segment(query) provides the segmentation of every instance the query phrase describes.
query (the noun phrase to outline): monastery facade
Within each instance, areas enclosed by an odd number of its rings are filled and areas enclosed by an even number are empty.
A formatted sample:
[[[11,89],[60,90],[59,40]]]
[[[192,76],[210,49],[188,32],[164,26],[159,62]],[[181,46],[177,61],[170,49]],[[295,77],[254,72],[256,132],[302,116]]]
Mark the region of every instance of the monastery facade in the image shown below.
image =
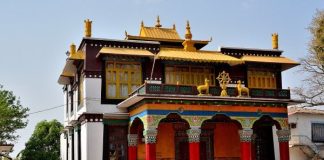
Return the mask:
[[[278,49],[278,34],[272,34],[272,49],[266,49],[227,47],[221,47],[217,50],[202,50],[211,40],[193,40],[189,22],[187,22],[184,39],[180,37],[174,24],[171,28],[163,28],[158,17],[155,26],[149,27],[141,23],[139,35],[131,35],[126,32],[124,40],[96,38],[92,37],[91,20],[85,20],[85,33],[79,46],[72,44],[64,68],[57,82],[63,86],[65,103],[64,116],[64,129],[61,135],[61,159],[66,160],[157,160],[209,160],[213,159],[222,160],[271,160],[275,159],[289,160],[289,148],[288,143],[290,134],[287,115],[287,105],[296,102],[290,98],[290,90],[282,88],[281,72],[299,64],[294,61],[283,56],[282,51]]]

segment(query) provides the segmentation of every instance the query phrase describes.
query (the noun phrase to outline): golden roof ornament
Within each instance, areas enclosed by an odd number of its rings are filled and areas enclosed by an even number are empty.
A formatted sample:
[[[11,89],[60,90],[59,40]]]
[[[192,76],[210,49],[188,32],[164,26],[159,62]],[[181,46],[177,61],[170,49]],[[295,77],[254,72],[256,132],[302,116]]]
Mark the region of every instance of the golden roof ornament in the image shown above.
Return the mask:
[[[191,41],[192,37],[192,34],[190,30],[190,25],[188,20],[186,26],[185,39],[190,39]]]
[[[92,31],[91,30],[92,26],[91,28],[92,23],[93,22],[88,19],[87,18],[84,22],[85,26],[84,35],[86,37],[91,37],[92,32],[91,34]]]
[[[274,49],[278,49],[278,33],[273,33],[272,36],[272,48]]]
[[[163,26],[160,24],[160,19],[158,15],[157,18],[157,19],[155,27],[159,28]]]
[[[184,46],[184,50],[186,51],[190,51],[192,52],[196,51],[196,49],[194,45],[194,41],[192,41],[192,34],[191,34],[189,21],[187,21],[185,36],[185,41],[181,44]]]
[[[224,97],[228,96],[227,91],[227,86],[231,80],[228,72],[227,74],[224,70],[223,72],[219,73],[218,77],[216,78],[219,82],[221,89],[222,89],[221,94],[220,96]]]
[[[144,27],[144,23],[142,19],[141,23],[141,27]]]
[[[73,42],[70,46],[70,49],[69,53],[70,51],[69,57],[73,57],[71,56],[75,55],[76,51],[76,46]]]

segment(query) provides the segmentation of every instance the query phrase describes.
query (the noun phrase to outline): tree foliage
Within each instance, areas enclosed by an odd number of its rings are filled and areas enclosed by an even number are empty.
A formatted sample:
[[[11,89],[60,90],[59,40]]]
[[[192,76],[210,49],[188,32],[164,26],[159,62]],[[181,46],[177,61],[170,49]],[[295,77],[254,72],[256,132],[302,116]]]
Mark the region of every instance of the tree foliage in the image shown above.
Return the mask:
[[[25,148],[22,152],[22,155],[21,160],[59,160],[60,156],[60,131],[61,131],[63,127],[61,123],[56,120],[48,121],[44,120],[44,121],[39,122],[36,126],[34,131],[31,137],[27,143]]]
[[[305,101],[307,106],[311,106],[324,105],[324,10],[320,11],[317,11],[309,27],[309,30],[312,36],[312,38],[309,44],[309,55],[305,58],[301,60],[302,71],[306,72],[308,77],[304,81],[304,85],[301,87],[295,89],[295,93],[301,98]]]
[[[15,134],[16,130],[19,129],[26,127],[27,123],[27,118],[28,114],[26,113],[30,110],[28,108],[24,108],[20,103],[19,98],[18,100],[11,90],[9,91],[2,88],[4,87],[0,85],[0,144],[3,143],[8,143],[8,141],[16,141],[19,136]]]

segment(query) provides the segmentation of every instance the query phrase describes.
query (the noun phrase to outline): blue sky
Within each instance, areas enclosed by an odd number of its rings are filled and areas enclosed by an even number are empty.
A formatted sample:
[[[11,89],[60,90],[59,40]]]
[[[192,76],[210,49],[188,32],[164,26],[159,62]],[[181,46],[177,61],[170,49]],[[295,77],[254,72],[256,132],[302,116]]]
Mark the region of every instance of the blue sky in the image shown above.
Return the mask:
[[[257,0],[228,0],[224,1],[212,0],[199,1],[195,0],[178,1],[174,0],[127,0],[114,1],[94,0],[90,1],[82,0],[68,0],[44,1],[40,0],[28,1],[0,1],[0,49],[0,82],[6,89],[11,90],[21,99],[23,105],[29,107],[31,112],[33,112],[63,104],[62,86],[57,84],[57,80],[64,64],[69,44],[73,42],[79,44],[83,35],[83,19],[90,18],[93,22],[93,37],[103,38],[124,39],[124,30],[133,35],[138,35],[141,19],[148,26],[154,25],[156,16],[160,14],[161,24],[166,27],[171,27],[174,22],[179,33],[183,38],[186,20],[190,21],[193,39],[208,40],[213,36],[213,41],[203,49],[214,50],[221,46],[261,48],[271,48],[271,33],[279,32],[279,48],[284,51],[283,55],[297,60],[307,54],[307,44],[311,37],[307,30],[316,9],[324,9],[324,1],[320,0],[305,1],[299,0]],[[63,122],[63,107],[49,111],[30,115],[28,127],[17,132],[21,137],[15,146],[15,150],[11,155],[15,156],[22,148],[32,133],[37,122],[46,119],[50,120],[55,118]],[[303,77],[295,68],[283,73],[284,88],[300,85]]]

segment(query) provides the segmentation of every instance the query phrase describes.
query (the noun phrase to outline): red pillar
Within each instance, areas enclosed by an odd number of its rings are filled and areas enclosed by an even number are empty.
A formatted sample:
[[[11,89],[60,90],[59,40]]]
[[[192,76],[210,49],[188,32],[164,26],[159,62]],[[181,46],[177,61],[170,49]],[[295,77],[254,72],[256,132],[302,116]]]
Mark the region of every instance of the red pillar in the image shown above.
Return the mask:
[[[146,160],[156,160],[156,144],[154,143],[146,143],[145,147],[146,149]]]
[[[128,146],[128,160],[136,160],[137,158],[137,147],[135,146]]]
[[[154,129],[143,130],[143,134],[145,137],[145,146],[146,156],[146,160],[156,160],[156,141],[157,131],[158,130]]]
[[[198,142],[192,142],[190,143],[189,144],[189,157],[190,155],[189,159],[192,160],[200,160],[200,143]]]
[[[290,130],[288,129],[283,129],[281,130],[277,130],[277,133],[279,144],[280,160],[289,160],[289,146]]]
[[[250,157],[252,156],[251,151],[251,137],[253,133],[253,130],[251,129],[244,129],[239,131],[241,143],[241,160],[249,160],[253,159]]]
[[[279,142],[280,159],[281,160],[289,160],[289,142]]]
[[[136,160],[137,158],[137,147],[138,135],[136,134],[128,134],[128,160]]]
[[[251,160],[251,142],[241,142],[241,160]]]
[[[189,159],[192,160],[200,160],[200,136],[201,130],[198,128],[194,128],[187,130],[187,131],[189,142]]]

